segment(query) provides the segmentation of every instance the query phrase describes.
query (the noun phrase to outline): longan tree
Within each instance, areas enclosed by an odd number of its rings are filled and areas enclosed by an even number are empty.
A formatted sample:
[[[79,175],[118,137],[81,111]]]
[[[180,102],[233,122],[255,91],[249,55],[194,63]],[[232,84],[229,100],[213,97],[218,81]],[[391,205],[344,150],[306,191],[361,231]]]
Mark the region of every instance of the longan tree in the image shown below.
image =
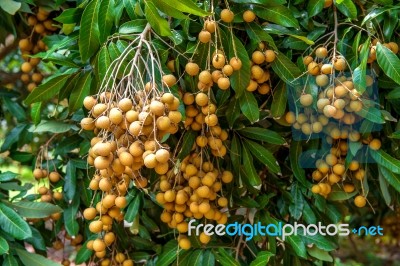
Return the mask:
[[[0,171],[0,259],[4,265],[68,265],[72,262],[99,265],[307,265],[334,264],[340,237],[320,234],[275,235],[243,234],[218,236],[190,230],[190,225],[264,224],[281,225],[299,223],[306,225],[350,223],[350,227],[383,224],[386,238],[376,236],[381,243],[390,238],[388,245],[398,245],[398,211],[400,184],[399,124],[400,74],[398,19],[400,5],[390,0],[368,1],[332,0],[289,1],[281,0],[228,1],[156,0],[99,0],[75,1],[7,0],[0,3],[1,42],[5,44],[0,49],[0,95],[2,115]],[[28,177],[21,176],[22,169],[29,169]]]

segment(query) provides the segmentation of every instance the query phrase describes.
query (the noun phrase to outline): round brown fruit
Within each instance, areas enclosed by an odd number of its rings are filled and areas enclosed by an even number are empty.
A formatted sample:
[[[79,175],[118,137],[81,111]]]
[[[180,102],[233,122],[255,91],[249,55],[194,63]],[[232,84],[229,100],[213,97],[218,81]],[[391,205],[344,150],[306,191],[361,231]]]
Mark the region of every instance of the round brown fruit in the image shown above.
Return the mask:
[[[198,37],[199,41],[203,43],[208,43],[211,39],[211,33],[205,30],[203,30],[199,33]]]
[[[355,205],[360,208],[364,207],[366,204],[366,198],[363,196],[359,195],[355,197],[354,202]]]
[[[223,9],[221,12],[221,20],[226,23],[228,23],[232,22],[234,18],[234,14],[231,10],[227,9]]]
[[[249,23],[254,21],[256,17],[255,13],[254,12],[250,10],[246,10],[243,14],[243,19],[244,21]]]
[[[303,94],[300,98],[300,102],[302,106],[307,107],[311,105],[312,105],[313,101],[313,98],[311,94]]]
[[[186,64],[185,69],[186,73],[191,76],[193,76],[198,75],[199,71],[200,70],[198,65],[196,63],[190,62]]]
[[[328,50],[324,47],[321,47],[317,48],[316,52],[315,50],[316,57],[321,59],[326,58],[328,54]]]

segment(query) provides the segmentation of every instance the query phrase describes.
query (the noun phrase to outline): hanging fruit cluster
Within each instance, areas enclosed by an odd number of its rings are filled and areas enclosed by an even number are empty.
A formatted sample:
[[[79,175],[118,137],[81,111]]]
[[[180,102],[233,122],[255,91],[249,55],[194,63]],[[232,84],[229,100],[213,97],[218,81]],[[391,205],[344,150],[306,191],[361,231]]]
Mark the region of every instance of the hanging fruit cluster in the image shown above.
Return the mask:
[[[276,56],[274,51],[266,48],[266,44],[262,41],[258,46],[259,50],[253,51],[251,58],[252,63],[251,70],[251,77],[249,85],[246,88],[246,90],[252,92],[256,91],[262,95],[269,94],[271,90],[270,77],[270,73],[269,68],[271,63],[275,60]]]
[[[21,76],[21,81],[25,84],[27,84],[28,91],[32,91],[39,84],[40,84],[44,76],[38,66],[41,60],[40,58],[31,57],[31,56],[43,51],[47,51],[47,46],[42,40],[44,36],[53,34],[59,29],[54,25],[55,23],[52,19],[52,14],[44,8],[39,7],[36,14],[29,15],[27,18],[27,24],[31,27],[31,31],[28,37],[24,38],[19,41],[19,47],[21,52],[22,58],[26,61],[21,64],[21,70],[23,73]]]
[[[360,112],[364,109],[373,108],[375,97],[373,89],[373,77],[366,75],[366,92],[362,94],[355,87],[352,76],[347,77],[344,72],[347,66],[346,58],[340,56],[332,58],[328,58],[328,48],[320,47],[315,50],[315,59],[310,55],[305,57],[303,61],[307,68],[307,80],[300,95],[293,90],[292,95],[294,102],[291,106],[293,110],[286,114],[285,119],[293,128],[295,138],[304,139],[321,138],[328,148],[315,163],[315,169],[312,173],[312,179],[319,184],[312,186],[312,192],[327,198],[335,186],[347,193],[353,193],[357,188],[360,194],[354,198],[355,206],[364,207],[367,203],[362,182],[366,175],[361,163],[350,153],[349,146],[356,142],[368,144],[370,149],[378,150],[381,145],[380,140],[372,138],[371,134],[362,136],[358,130],[364,118]]]

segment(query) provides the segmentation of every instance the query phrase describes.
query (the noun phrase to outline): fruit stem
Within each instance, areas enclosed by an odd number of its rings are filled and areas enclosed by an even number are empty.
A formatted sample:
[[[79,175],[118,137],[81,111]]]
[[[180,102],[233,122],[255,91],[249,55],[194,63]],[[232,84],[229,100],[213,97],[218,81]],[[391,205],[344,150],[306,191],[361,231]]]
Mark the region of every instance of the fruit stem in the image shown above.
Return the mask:
[[[337,10],[336,6],[333,7],[334,23],[334,41],[333,46],[334,44],[333,51],[333,59],[335,62],[336,58],[337,49],[338,35],[337,31],[338,25]]]

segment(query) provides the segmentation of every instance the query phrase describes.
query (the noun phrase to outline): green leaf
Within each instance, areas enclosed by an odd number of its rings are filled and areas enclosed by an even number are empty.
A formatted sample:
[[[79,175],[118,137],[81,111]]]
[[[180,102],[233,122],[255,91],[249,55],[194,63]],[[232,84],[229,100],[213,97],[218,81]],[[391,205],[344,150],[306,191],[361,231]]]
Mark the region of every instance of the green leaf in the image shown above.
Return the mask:
[[[9,251],[9,247],[8,243],[4,238],[0,236],[0,255],[7,253]]]
[[[69,100],[69,110],[71,113],[77,110],[83,106],[83,102],[84,98],[90,94],[90,91],[92,79],[91,72],[89,71],[85,73],[81,73],[81,74],[77,82],[70,95]]]
[[[357,194],[357,191],[354,191],[350,193],[343,191],[342,188],[340,188],[336,190],[334,189],[332,190],[328,197],[328,200],[335,201],[340,201],[347,200],[351,198]]]
[[[238,130],[238,131],[242,136],[256,140],[263,141],[273,144],[281,145],[286,143],[285,139],[276,132],[268,129],[257,127],[248,127]]]
[[[381,166],[380,165],[379,170],[381,174],[391,186],[399,192],[400,192],[400,176],[398,173],[394,173],[389,167],[389,169],[383,166]]]
[[[189,262],[189,265],[198,266],[206,265],[203,262],[203,251],[200,249],[197,250],[193,251],[191,254]]]
[[[80,203],[80,195],[76,194],[74,198],[68,207],[64,211],[64,216],[63,214],[65,228],[67,232],[70,236],[76,236],[79,232],[79,224],[78,224],[76,215],[77,215]]]
[[[205,251],[204,249],[203,256],[203,265],[212,266],[216,265],[215,264],[215,257],[213,253],[212,254],[211,250],[207,249]]]
[[[99,5],[98,19],[99,39],[101,43],[107,40],[112,28],[114,20],[114,13],[115,5],[114,0],[101,0],[100,7]]]
[[[33,127],[29,130],[32,130],[32,132],[39,133],[45,132],[58,133],[64,133],[74,129],[76,130],[77,128],[75,125],[69,124],[63,122],[57,121],[49,121],[43,120],[35,127]]]
[[[281,174],[281,170],[279,165],[276,159],[270,151],[268,150],[263,146],[253,141],[247,140],[245,140],[246,146],[250,151],[257,159],[268,167],[268,170],[272,172],[277,174]],[[246,165],[247,168],[247,164],[243,164]]]
[[[307,10],[309,18],[310,17],[312,17],[318,14],[323,10],[324,6],[324,1],[316,0],[310,0],[307,6]]]
[[[226,110],[226,118],[228,122],[229,127],[232,128],[235,122],[240,115],[240,106],[239,101],[238,99],[233,97],[231,99],[227,109]]]
[[[261,180],[254,166],[253,162],[253,158],[248,150],[244,145],[242,151],[243,163],[241,168],[240,168],[242,176],[249,185],[253,188],[260,190],[261,184]]]
[[[400,84],[400,59],[389,49],[380,43],[377,43],[376,47],[377,61],[379,65],[387,76],[389,77],[398,84]]]
[[[392,201],[392,198],[389,192],[389,184],[385,177],[383,175],[381,170],[380,169],[382,167],[379,167],[379,179],[380,190],[387,206],[390,206]]]
[[[376,108],[367,106],[364,104],[361,110],[357,112],[356,113],[360,116],[374,123],[380,124],[384,124],[385,122],[381,112]]]
[[[82,245],[82,246],[79,250],[76,255],[75,262],[76,264],[80,264],[85,262],[89,260],[89,259],[92,255],[93,254],[93,250],[88,249],[86,245],[87,245],[87,242],[93,239],[95,239],[95,236],[94,236],[90,238]]]
[[[310,255],[315,258],[321,261],[324,261],[333,262],[333,259],[331,255],[326,251],[322,250],[315,246],[313,246],[307,250]]]
[[[163,250],[161,254],[159,256],[157,262],[157,266],[167,266],[171,264],[176,259],[179,252],[178,251],[178,244],[176,240],[170,240],[168,243],[163,246]]]
[[[159,10],[168,16],[178,19],[189,19],[189,17],[184,14],[180,11],[174,7],[167,4],[167,2],[162,0],[154,0],[155,4]]]
[[[182,0],[178,1],[168,0],[162,0],[162,2],[166,4],[175,9],[179,10],[179,11],[191,14],[202,17],[207,16],[212,14],[210,13],[209,13],[198,7],[193,1],[189,0]],[[156,1],[156,3],[158,2],[160,1]]]
[[[292,185],[291,192],[291,193],[293,200],[289,206],[289,210],[290,214],[295,220],[299,220],[302,215],[303,210],[304,206],[304,199],[301,191],[299,187],[297,182],[296,182]]]
[[[369,152],[371,156],[376,162],[378,164],[386,168],[392,170],[390,171],[396,174],[400,174],[400,160],[393,158],[393,157],[382,150],[374,151],[376,150],[369,149]],[[400,186],[396,188],[400,190]]]
[[[178,158],[181,159],[185,158],[190,152],[196,139],[197,135],[198,134],[194,131],[190,130],[190,131],[185,132],[182,143],[180,152],[178,154]]]
[[[300,27],[298,22],[294,16],[293,15],[291,10],[286,7],[282,5],[272,5],[267,7],[258,5],[256,7],[255,5],[253,11],[255,12],[257,16],[264,19],[286,27],[291,27],[298,28]]]
[[[370,21],[376,18],[382,14],[386,12],[400,8],[400,6],[395,6],[393,7],[389,6],[387,7],[375,8],[365,16],[361,24],[361,26]]]
[[[145,15],[152,28],[156,31],[156,33],[161,35],[162,36],[168,36],[172,35],[171,30],[167,21],[162,17],[160,15],[153,2],[149,1],[145,1]]]
[[[334,250],[338,248],[338,245],[329,238],[327,236],[323,236],[319,234],[313,235],[315,236],[308,235],[301,231],[299,234],[303,241],[307,246],[310,245],[314,245],[321,249],[326,251],[330,251]]]
[[[25,239],[31,237],[32,233],[30,228],[26,221],[25,221],[13,210],[2,203],[0,203],[0,228],[4,231],[9,234],[13,237],[20,240]]]
[[[62,75],[60,75],[50,79],[46,82],[40,85],[31,92],[25,100],[25,104],[30,104],[36,102],[42,102],[50,99],[54,96],[62,89],[64,85],[71,76],[72,75],[66,74]]]
[[[16,12],[20,9],[22,4],[19,2],[18,2],[11,0],[2,0],[0,6],[4,11],[11,15],[15,15]]]
[[[147,24],[148,23],[146,19],[136,19],[138,20],[134,20],[126,22],[119,27],[119,33],[124,34],[141,33],[145,28]]]
[[[19,124],[15,127],[9,132],[4,140],[2,147],[1,145],[0,153],[1,153],[11,148],[11,146],[19,140],[19,138],[27,126],[27,124],[26,124],[22,123],[24,124]]]
[[[138,213],[143,200],[143,194],[140,192],[139,194],[138,192],[129,204],[126,211],[124,218],[127,222],[131,222],[134,220]]]
[[[75,195],[76,191],[76,168],[72,161],[70,160],[69,160],[66,166],[66,173],[64,181],[65,181],[64,184],[63,191],[64,189],[65,198],[70,202],[72,201]]]
[[[7,171],[3,173],[0,173],[0,182],[10,181],[10,180],[14,179],[19,175],[10,171]]]
[[[393,133],[390,137],[390,138],[399,139],[400,139],[400,131],[397,131]]]
[[[240,59],[242,63],[242,67],[238,71],[234,71],[230,77],[231,87],[236,93],[235,97],[240,98],[246,90],[246,88],[250,81],[250,63],[248,55],[245,48],[241,42],[236,36],[232,35],[232,39],[229,43],[229,54],[230,58],[236,57],[236,56]],[[236,49],[236,54],[235,52]]]
[[[234,255],[229,253],[223,248],[220,247],[216,249],[213,249],[213,252],[215,256],[217,261],[223,266],[239,266],[240,264],[234,259]]]
[[[54,20],[64,24],[70,24],[79,23],[80,20],[83,12],[83,9],[81,8],[71,8],[64,10],[60,15],[53,19]]]
[[[4,255],[4,260],[2,266],[19,266],[19,264],[17,260],[15,259],[13,255],[6,255],[5,257]]]
[[[57,263],[42,256],[37,254],[27,252],[27,251],[20,249],[15,249],[16,253],[17,253],[19,258],[22,262],[24,265],[37,266],[59,266],[62,264]]]
[[[302,152],[302,142],[292,140],[290,147],[289,155],[290,161],[290,165],[293,172],[293,174],[298,181],[305,186],[308,187],[307,181],[306,180],[304,168],[301,167],[299,160],[299,158]]]
[[[52,214],[61,212],[64,210],[59,207],[55,205],[45,202],[36,202],[24,201],[20,201],[18,202],[14,202],[10,203],[11,207],[16,210],[19,214],[21,216],[27,218],[45,218],[51,215]]]
[[[288,58],[282,53],[278,53],[275,60],[271,63],[271,65],[275,73],[286,83],[293,85],[295,84],[295,79],[299,77],[302,74],[299,68]]]
[[[32,237],[25,239],[26,242],[30,244],[37,250],[41,250],[46,251],[46,245],[44,240],[39,230],[32,226],[30,226],[32,233]]]
[[[238,173],[240,169],[239,170],[240,165],[241,151],[241,145],[239,137],[235,134],[233,137],[231,144],[230,151],[230,155],[232,163],[232,166],[235,172]]]
[[[107,81],[107,69],[108,70],[111,63],[110,55],[106,46],[103,46],[100,50],[98,54],[97,66],[98,72],[98,77],[101,82],[101,86],[105,84],[104,81]],[[108,73],[109,76],[111,74],[109,73]]]
[[[20,106],[18,102],[11,100],[11,98],[3,97],[3,99],[5,106],[9,112],[10,113],[16,118],[18,122],[21,122],[26,120],[26,114],[24,109]]]
[[[51,62],[54,64],[62,66],[66,66],[72,68],[79,68],[80,66],[74,62],[72,57],[68,57],[59,53],[53,52],[51,53],[39,53],[34,56],[31,57],[36,58],[44,58],[42,59],[46,62]]]
[[[271,257],[275,256],[276,255],[268,251],[261,251],[259,252],[258,252],[257,256],[250,264],[250,266],[263,266],[268,265],[268,263]]]
[[[275,44],[273,38],[256,23],[246,23],[245,28],[246,26],[246,31],[249,36],[250,39],[254,40],[258,43],[262,41],[266,41],[270,47],[271,47],[275,50],[279,50],[278,49]]]
[[[276,119],[278,119],[284,115],[285,113],[287,101],[287,86],[284,82],[280,81],[277,86],[274,90],[273,99],[271,106],[271,112],[272,116]]]
[[[288,242],[293,249],[297,255],[303,258],[307,258],[307,251],[305,246],[304,243],[299,235],[291,235],[286,237],[286,242]]]
[[[335,6],[339,9],[339,11],[348,17],[352,19],[355,19],[357,16],[357,9],[352,0],[344,0],[340,3],[337,2],[339,1],[334,1]]]
[[[256,123],[259,119],[259,114],[260,114],[257,101],[253,93],[248,91],[244,91],[239,99],[240,107],[241,110],[251,123]]]
[[[100,35],[98,24],[98,21],[100,0],[93,0],[88,4],[83,12],[80,25],[81,25],[79,33],[79,50],[81,57],[82,62],[86,62],[91,56],[95,54],[98,49],[100,45],[99,39]]]
[[[34,125],[38,125],[40,123],[41,117],[41,110],[42,102],[35,102],[37,103],[33,103],[31,107],[31,112],[30,112],[32,120],[34,124]]]
[[[370,48],[370,38],[368,38],[364,43],[360,53],[361,62],[359,66],[354,70],[353,75],[353,81],[356,88],[361,94],[366,90],[366,71],[367,65],[368,55]]]

